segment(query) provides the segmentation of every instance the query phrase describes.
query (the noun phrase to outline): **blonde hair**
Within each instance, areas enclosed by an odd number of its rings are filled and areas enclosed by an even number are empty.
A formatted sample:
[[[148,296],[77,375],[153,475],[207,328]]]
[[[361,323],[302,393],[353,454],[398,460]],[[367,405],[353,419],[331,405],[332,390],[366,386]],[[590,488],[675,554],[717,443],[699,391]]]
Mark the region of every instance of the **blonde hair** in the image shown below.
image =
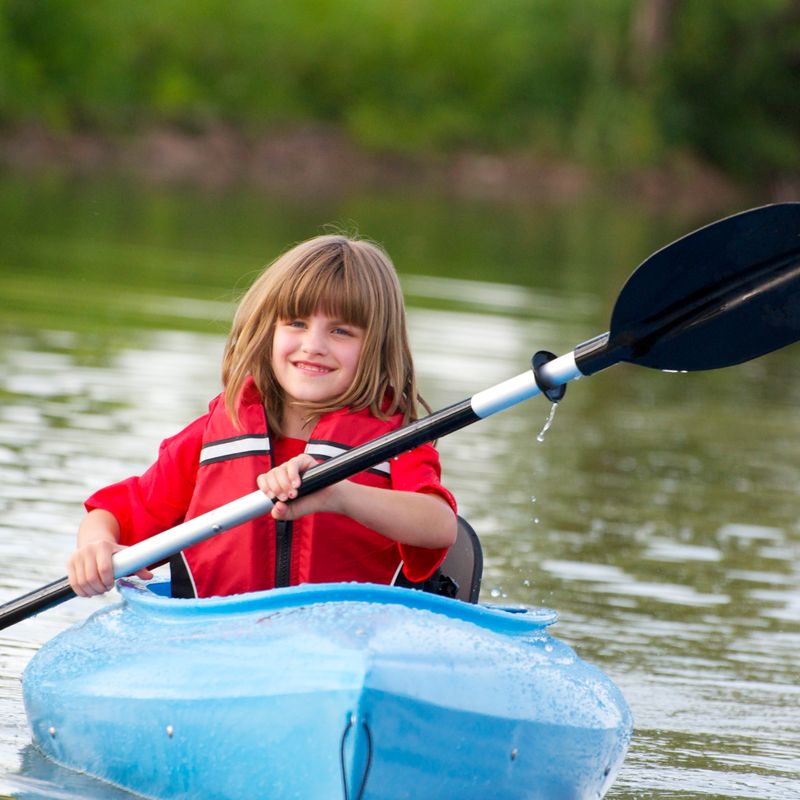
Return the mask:
[[[416,381],[408,339],[402,293],[394,267],[388,255],[375,243],[339,235],[324,235],[298,244],[276,260],[261,273],[240,301],[223,354],[222,375],[226,408],[235,424],[240,425],[235,404],[247,378],[251,375],[264,400],[270,430],[274,435],[281,436],[285,396],[272,370],[272,346],[276,324],[281,321],[306,318],[316,313],[323,313],[364,329],[363,345],[352,384],[341,395],[324,402],[303,404],[310,417],[347,406],[357,410],[368,407],[375,416],[384,419],[400,411],[406,422],[417,419],[417,401],[428,407],[417,394]]]

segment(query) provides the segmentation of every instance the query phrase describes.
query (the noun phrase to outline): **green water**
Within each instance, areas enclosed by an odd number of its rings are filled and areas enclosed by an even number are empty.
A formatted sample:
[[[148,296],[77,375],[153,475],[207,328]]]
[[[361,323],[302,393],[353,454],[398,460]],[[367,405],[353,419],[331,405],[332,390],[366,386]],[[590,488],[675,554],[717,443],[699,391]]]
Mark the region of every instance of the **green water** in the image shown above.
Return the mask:
[[[260,268],[289,245],[333,226],[381,241],[395,259],[406,292],[412,337],[423,393],[436,409],[524,371],[535,350],[566,351],[606,329],[615,298],[628,273],[650,253],[722,212],[696,219],[648,215],[642,209],[600,198],[567,209],[459,203],[451,198],[366,194],[312,199],[148,188],[117,182],[77,182],[56,175],[36,180],[4,177],[0,190],[0,602],[61,576],[85,496],[100,485],[140,470],[151,460],[159,441],[201,412],[218,387],[219,356],[236,297]],[[798,510],[800,368],[795,347],[738,367],[712,373],[673,376],[622,365],[571,385],[542,443],[536,441],[550,410],[541,397],[441,440],[445,480],[483,540],[486,560],[482,597],[553,607],[561,616],[553,633],[611,676],[627,697],[637,723],[631,750],[608,797],[618,800],[800,797],[800,530]],[[106,601],[74,601],[0,633],[0,797],[115,798],[120,793],[49,765],[30,748],[18,680],[29,657],[46,639]]]

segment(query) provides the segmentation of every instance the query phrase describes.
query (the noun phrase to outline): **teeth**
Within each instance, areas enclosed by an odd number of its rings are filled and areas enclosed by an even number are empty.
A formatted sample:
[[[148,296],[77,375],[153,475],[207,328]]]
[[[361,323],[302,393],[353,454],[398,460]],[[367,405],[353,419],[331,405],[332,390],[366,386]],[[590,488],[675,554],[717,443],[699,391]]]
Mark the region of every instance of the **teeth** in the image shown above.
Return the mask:
[[[315,365],[304,363],[299,363],[295,365],[300,369],[307,371],[319,373],[326,373],[330,371],[328,368],[320,367]]]

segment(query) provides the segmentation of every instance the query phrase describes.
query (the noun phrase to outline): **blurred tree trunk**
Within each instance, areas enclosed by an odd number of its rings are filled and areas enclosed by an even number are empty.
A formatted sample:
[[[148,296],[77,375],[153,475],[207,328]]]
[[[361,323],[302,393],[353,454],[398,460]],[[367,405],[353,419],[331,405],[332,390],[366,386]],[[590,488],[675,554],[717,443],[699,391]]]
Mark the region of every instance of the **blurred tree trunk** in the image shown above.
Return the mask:
[[[631,62],[635,78],[639,82],[645,82],[651,75],[662,54],[669,48],[674,27],[674,21],[678,12],[681,0],[639,0],[634,9],[631,27]]]

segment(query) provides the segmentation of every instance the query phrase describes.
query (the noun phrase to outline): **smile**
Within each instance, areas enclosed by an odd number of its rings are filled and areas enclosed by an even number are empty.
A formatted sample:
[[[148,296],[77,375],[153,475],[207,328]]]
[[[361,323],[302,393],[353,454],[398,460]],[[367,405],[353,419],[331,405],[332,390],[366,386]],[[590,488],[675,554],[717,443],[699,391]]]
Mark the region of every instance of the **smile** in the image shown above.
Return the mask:
[[[333,371],[333,368],[327,367],[309,362],[301,361],[293,362],[293,366],[303,372],[313,374],[318,374],[322,375],[327,374]]]

